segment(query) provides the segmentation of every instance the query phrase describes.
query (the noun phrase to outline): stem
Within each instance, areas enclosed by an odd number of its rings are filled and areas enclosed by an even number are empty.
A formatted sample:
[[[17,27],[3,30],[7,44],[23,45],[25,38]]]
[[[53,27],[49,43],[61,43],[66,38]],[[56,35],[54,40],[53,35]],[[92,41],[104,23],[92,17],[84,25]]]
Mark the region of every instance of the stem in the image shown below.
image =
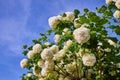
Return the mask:
[[[66,73],[56,64],[60,71],[61,70],[63,73],[60,73],[65,76],[66,76]]]
[[[79,73],[77,63],[77,57],[75,53],[75,57],[76,65],[77,77],[75,77],[79,79]]]
[[[86,76],[87,80],[88,80],[88,66],[86,69]]]

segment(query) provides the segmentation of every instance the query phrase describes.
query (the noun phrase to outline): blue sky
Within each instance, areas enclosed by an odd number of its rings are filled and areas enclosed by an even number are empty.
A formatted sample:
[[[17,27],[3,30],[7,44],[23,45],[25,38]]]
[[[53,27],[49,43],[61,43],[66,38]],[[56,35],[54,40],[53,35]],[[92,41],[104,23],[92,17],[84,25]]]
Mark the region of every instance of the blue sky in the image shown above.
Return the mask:
[[[103,0],[0,0],[0,80],[21,80],[20,77],[23,74],[21,73],[26,73],[26,71],[25,69],[21,69],[19,65],[20,60],[25,57],[21,54],[22,52],[22,46],[23,44],[32,45],[32,41],[33,39],[37,39],[40,32],[45,32],[48,28],[49,30],[48,22],[48,18],[51,16],[57,15],[64,12],[69,11],[73,11],[74,9],[78,9],[81,11],[85,8],[89,8],[89,9],[94,11],[96,7],[100,7],[101,5],[105,4],[105,1]]]

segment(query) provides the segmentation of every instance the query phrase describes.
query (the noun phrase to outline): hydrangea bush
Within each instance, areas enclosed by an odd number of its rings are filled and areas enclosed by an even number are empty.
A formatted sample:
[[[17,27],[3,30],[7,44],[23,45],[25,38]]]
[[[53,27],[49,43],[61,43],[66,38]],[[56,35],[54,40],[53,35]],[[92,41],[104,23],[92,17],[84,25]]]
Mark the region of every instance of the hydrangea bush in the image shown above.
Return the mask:
[[[116,38],[118,37],[111,36],[111,34],[118,35],[119,38],[120,34],[120,0],[106,0],[107,6],[103,5],[102,7],[98,8],[97,7],[95,12],[90,11],[86,8],[84,9],[84,13],[80,13],[80,11],[76,9],[74,12],[66,12],[62,14],[48,18],[49,26],[52,28],[45,33],[40,33],[41,37],[36,40],[33,40],[34,45],[32,46],[23,45],[24,50],[23,53],[28,58],[21,60],[20,64],[22,68],[24,68],[28,69],[28,70],[27,74],[23,74],[22,76],[22,80],[108,80],[106,79],[113,80],[120,80],[120,41]],[[53,43],[48,37],[54,34]]]

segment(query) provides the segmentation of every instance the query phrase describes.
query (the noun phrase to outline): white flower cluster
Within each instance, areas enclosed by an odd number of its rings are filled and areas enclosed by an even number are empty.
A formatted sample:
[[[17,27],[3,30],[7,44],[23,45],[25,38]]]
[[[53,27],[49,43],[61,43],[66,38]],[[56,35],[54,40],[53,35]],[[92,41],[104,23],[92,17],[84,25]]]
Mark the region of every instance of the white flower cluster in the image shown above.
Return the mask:
[[[108,43],[113,46],[116,47],[117,47],[117,43],[113,42],[112,40],[108,40]]]
[[[50,17],[48,21],[51,28],[56,28],[60,22],[62,20],[73,21],[75,17],[73,12],[65,12],[66,16],[64,17],[61,16],[61,15]]]
[[[61,39],[59,34],[56,34],[54,37],[54,41],[57,43],[59,43]]]
[[[120,18],[120,11],[118,10],[116,10],[113,15],[115,18]]]
[[[31,49],[27,54],[28,58],[30,58],[30,59],[34,57],[35,54],[40,53],[40,52],[42,49],[41,45],[40,44],[36,44],[32,47],[32,51]]]
[[[106,0],[106,4],[111,4],[112,2],[112,0]]]
[[[20,66],[23,68],[27,67],[28,63],[28,60],[26,59],[22,59],[20,63]]]
[[[81,24],[79,22],[79,18],[76,18],[74,21],[74,27],[77,28],[81,27]]]
[[[64,29],[62,34],[65,35],[66,34],[70,34],[71,32],[69,28],[66,28]]]
[[[119,9],[120,9],[120,0],[106,0],[106,4],[108,4],[108,5],[112,3],[113,2],[115,2],[115,6]],[[120,10],[116,10],[113,15],[115,18],[120,18]]]
[[[82,44],[86,42],[90,39],[90,30],[89,29],[84,27],[80,27],[80,28],[75,29],[73,33],[74,37],[75,40],[80,44]]]
[[[96,58],[94,54],[89,53],[85,53],[82,58],[83,64],[86,66],[93,66],[95,64],[96,60]]]

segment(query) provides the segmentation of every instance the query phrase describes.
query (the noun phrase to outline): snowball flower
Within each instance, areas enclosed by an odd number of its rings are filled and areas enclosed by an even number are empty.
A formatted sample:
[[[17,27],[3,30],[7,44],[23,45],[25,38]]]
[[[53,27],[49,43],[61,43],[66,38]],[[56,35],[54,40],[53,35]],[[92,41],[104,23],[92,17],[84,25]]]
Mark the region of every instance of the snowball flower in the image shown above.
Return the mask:
[[[44,43],[46,46],[49,46],[50,44],[51,43],[48,42]]]
[[[51,28],[56,28],[60,21],[60,17],[58,16],[53,16],[54,17],[50,17],[48,20],[49,24]]]
[[[74,27],[77,28],[81,27],[81,24],[77,21],[79,21],[79,18],[76,18],[74,21]]]
[[[79,57],[82,57],[84,53],[84,50],[80,48],[78,53],[75,54]]]
[[[65,35],[66,34],[70,34],[71,33],[69,28],[66,28],[64,29],[62,34]]]
[[[52,71],[54,68],[54,61],[52,60],[46,60],[45,62],[45,66],[44,67],[50,71]]]
[[[89,24],[85,23],[80,26],[82,27],[86,27],[91,26]]]
[[[104,48],[104,51],[109,52],[111,52],[111,49],[110,48],[106,48],[105,50]]]
[[[56,45],[52,45],[54,46],[50,47],[50,49],[53,53],[57,53],[59,51],[59,47]]]
[[[38,66],[42,68],[43,66],[44,68],[44,61],[43,60],[39,60],[37,63]]]
[[[22,59],[20,63],[20,66],[23,68],[27,67],[28,63],[28,60],[26,59]]]
[[[117,0],[115,4],[118,9],[120,9],[120,0]]]
[[[41,58],[44,60],[48,60],[53,58],[53,54],[51,50],[46,48],[46,49],[43,50],[41,54]]]
[[[27,77],[31,77],[32,75],[32,73],[28,73],[27,76]]]
[[[65,45],[68,49],[69,45],[70,47],[73,42],[71,41],[73,40],[67,40],[69,41],[65,42]]]
[[[115,18],[120,18],[120,11],[118,10],[116,10],[113,15]]]
[[[53,59],[59,61],[65,56],[66,51],[67,50],[63,49],[61,50],[56,54],[54,55]]]
[[[87,66],[93,66],[95,64],[96,60],[96,58],[94,54],[85,53],[82,58],[83,64]]]
[[[112,0],[106,0],[106,4],[111,4],[112,2]]]
[[[72,72],[75,70],[75,65],[73,64],[68,64],[64,67],[66,67],[66,71],[71,73]]]
[[[28,58],[30,58],[30,59],[34,57],[35,54],[33,50],[30,50],[27,54]]]
[[[60,35],[56,34],[54,37],[54,41],[57,43],[60,42]]]
[[[117,63],[116,66],[118,68],[120,68],[120,63]]]
[[[40,44],[35,44],[32,49],[33,49],[34,53],[40,53],[40,52],[42,48]]]
[[[118,0],[113,0],[113,2],[116,2]]]
[[[113,46],[116,47],[118,45],[116,43],[111,40],[108,40],[108,43]]]
[[[73,21],[75,17],[73,12],[65,12],[66,15],[65,20],[73,22],[71,21]]]
[[[84,27],[80,27],[80,28],[75,29],[73,33],[74,37],[75,40],[80,44],[82,44],[86,42],[90,39],[90,30],[89,29]]]
[[[45,77],[46,76],[50,73],[49,72],[46,68],[42,68],[41,73],[41,75]]]

